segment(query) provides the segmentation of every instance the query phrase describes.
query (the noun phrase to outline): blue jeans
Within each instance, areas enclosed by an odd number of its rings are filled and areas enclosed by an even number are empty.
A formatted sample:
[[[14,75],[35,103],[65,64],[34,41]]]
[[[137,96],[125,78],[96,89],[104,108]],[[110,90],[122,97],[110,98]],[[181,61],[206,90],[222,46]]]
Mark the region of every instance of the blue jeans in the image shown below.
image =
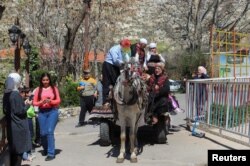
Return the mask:
[[[50,109],[40,109],[39,114],[38,112],[38,117],[40,128],[41,139],[41,143],[43,147],[45,154],[46,152],[48,156],[50,156],[54,157],[55,155],[55,143],[54,132],[56,125],[58,121],[58,109],[56,108],[52,108]]]

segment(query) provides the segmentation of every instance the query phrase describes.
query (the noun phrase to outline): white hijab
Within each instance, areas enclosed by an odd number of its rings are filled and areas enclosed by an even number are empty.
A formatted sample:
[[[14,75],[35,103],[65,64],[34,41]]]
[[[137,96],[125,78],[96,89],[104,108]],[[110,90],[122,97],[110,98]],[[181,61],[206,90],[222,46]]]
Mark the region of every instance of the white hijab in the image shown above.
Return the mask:
[[[5,82],[5,88],[4,92],[7,93],[14,91],[18,91],[19,86],[20,88],[21,82],[21,76],[17,73],[10,73],[7,78]]]

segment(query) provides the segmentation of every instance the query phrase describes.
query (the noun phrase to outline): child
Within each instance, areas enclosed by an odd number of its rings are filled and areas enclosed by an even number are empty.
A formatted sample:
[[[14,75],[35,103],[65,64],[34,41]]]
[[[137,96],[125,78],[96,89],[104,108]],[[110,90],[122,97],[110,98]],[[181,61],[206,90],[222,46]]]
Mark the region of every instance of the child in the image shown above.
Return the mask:
[[[169,107],[169,112],[175,114],[179,113],[180,112],[185,112],[183,109],[179,108],[179,104],[177,99],[176,98],[173,93],[170,93],[168,97],[169,99],[169,104],[170,102]]]
[[[32,103],[33,102],[29,100],[30,92],[29,88],[25,87],[24,87],[20,89],[20,95],[23,97],[25,105],[27,111],[27,115],[29,124],[29,128],[31,136],[31,143],[32,141],[33,126],[31,130],[30,125],[30,120],[28,112],[30,112],[30,108]],[[32,161],[35,156],[33,155],[32,155],[31,151],[27,152],[24,152],[22,156],[22,159],[25,161]],[[32,124],[32,120],[31,118],[31,122]]]
[[[183,114],[185,111],[183,109],[179,108],[179,104],[178,101],[172,92],[170,92],[168,97],[169,101],[169,110],[170,114],[175,115],[178,113],[182,112]],[[173,121],[173,119],[170,115],[170,126],[169,130],[172,131],[178,131],[180,130],[179,126],[172,125]]]
[[[34,106],[32,104],[33,96],[32,94],[29,98],[27,102],[29,103],[29,107],[27,111],[27,116],[29,125],[31,140],[33,142],[32,139],[33,141],[34,131],[33,118],[36,117],[37,117],[37,112],[35,110]],[[32,152],[36,151],[35,150],[35,148],[34,144],[32,144]]]

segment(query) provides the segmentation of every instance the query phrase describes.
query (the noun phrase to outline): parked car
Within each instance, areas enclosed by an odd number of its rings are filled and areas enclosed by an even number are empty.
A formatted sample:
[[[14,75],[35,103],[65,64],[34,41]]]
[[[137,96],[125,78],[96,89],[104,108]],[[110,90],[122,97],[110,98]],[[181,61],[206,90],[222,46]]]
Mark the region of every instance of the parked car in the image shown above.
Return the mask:
[[[181,83],[171,79],[169,79],[170,87],[170,91],[176,92],[177,91],[181,88]]]

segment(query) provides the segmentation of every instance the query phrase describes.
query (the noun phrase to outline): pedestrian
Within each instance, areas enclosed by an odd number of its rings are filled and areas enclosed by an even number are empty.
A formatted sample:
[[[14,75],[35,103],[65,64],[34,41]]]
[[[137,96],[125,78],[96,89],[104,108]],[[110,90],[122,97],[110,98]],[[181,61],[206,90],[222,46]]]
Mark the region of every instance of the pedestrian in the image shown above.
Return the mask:
[[[136,59],[139,59],[135,61],[139,61],[139,64],[141,68],[141,73],[142,71],[143,65],[145,61],[146,53],[145,54],[145,49],[147,45],[147,40],[145,38],[141,38],[137,43],[131,45],[131,57],[136,57]]]
[[[36,147],[39,147],[41,143],[40,138],[40,132],[38,118],[38,107],[33,105],[32,103],[33,103],[34,94],[35,90],[32,92],[31,90],[27,93],[26,91],[26,98],[25,103],[28,107],[27,112],[27,116],[29,121],[29,125],[30,131],[32,142],[32,151],[34,152]],[[34,123],[35,120],[35,125]],[[34,132],[35,130],[35,134]],[[33,141],[34,139],[34,143]]]
[[[205,104],[207,100],[207,88],[205,83],[201,83],[197,82],[194,84],[196,91],[196,109],[197,109],[196,112],[197,117],[204,118],[205,114],[204,109]],[[194,79],[208,79],[209,77],[207,73],[207,72],[206,68],[202,66],[198,66],[198,71],[196,75],[195,74]]]
[[[149,110],[152,114],[152,124],[156,124],[158,122],[158,118],[159,116],[168,112],[168,98],[170,91],[169,81],[167,76],[165,73],[164,64],[162,63],[157,63],[155,67],[155,71],[154,74],[152,74],[148,82],[149,100]]]
[[[58,88],[57,87],[53,85],[50,74],[45,72],[41,76],[40,80],[40,84],[37,88],[34,95],[33,104],[34,106],[38,106],[39,108],[38,118],[40,126],[41,143],[43,148],[43,155],[46,155],[45,161],[49,161],[54,159],[55,157],[55,143],[54,132],[56,125],[58,121],[58,108],[61,101]]]
[[[31,150],[31,143],[29,129],[27,116],[23,99],[19,92],[19,88],[21,84],[21,76],[17,73],[13,73],[9,74],[5,82],[5,87],[3,99],[3,111],[6,117],[7,125],[7,138],[9,147],[10,155],[10,166],[21,166],[22,158],[23,153],[27,152]]]
[[[149,51],[147,52],[143,67],[144,67],[144,68],[150,76],[151,75],[154,73],[155,67],[157,63],[161,63],[160,62],[165,64],[165,60],[162,56],[162,55],[158,53],[157,48],[157,44],[155,43],[150,43],[149,46]]]
[[[94,106],[97,95],[96,85],[97,83],[95,79],[91,77],[90,73],[90,69],[85,69],[83,72],[83,76],[80,81],[79,85],[77,88],[80,94],[80,104],[81,110],[80,112],[78,124],[74,127],[79,127],[83,126],[87,124],[87,122],[85,122],[85,117],[88,110],[89,114],[92,110]]]
[[[33,122],[32,117],[35,116],[34,110],[32,104],[32,100],[30,100],[30,94],[31,96],[30,89],[25,86],[19,89],[20,93],[20,94],[22,97],[24,101],[25,105],[25,109],[27,113],[27,117],[28,121],[30,134],[30,138],[29,138],[31,142],[32,143],[33,137]],[[35,152],[35,150],[33,146],[33,144],[32,144],[32,148],[31,151],[25,152],[23,154],[22,159],[25,161],[32,161],[35,157],[36,156],[31,153]]]
[[[124,40],[121,40],[120,44],[114,46],[110,48],[109,52],[107,54],[104,62],[102,67],[103,83],[103,107],[104,109],[108,109],[110,108],[110,104],[108,98],[109,93],[110,89],[110,86],[114,86],[118,77],[120,74],[120,69],[124,63],[123,58],[126,54],[131,54],[130,48],[131,44],[130,40],[126,39],[122,39]]]
[[[208,76],[206,68],[202,66],[198,66],[198,71],[196,75],[195,74],[194,79],[206,79],[210,77]]]
[[[38,118],[38,114],[39,110],[38,106],[35,106],[33,105],[36,115],[35,118],[35,133],[34,137],[35,137],[34,139],[33,146],[36,147],[36,148],[41,146],[41,140],[40,131],[40,127]],[[34,89],[31,96],[32,98],[32,102],[33,100],[36,89]]]

